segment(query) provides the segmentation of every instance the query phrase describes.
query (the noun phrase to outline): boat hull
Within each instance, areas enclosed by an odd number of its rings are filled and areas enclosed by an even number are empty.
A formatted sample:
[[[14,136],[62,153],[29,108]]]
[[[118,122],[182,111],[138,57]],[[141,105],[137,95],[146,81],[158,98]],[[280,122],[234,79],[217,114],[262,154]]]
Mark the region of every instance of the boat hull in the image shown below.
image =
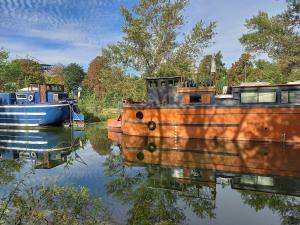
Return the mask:
[[[219,141],[194,139],[172,138],[143,137],[123,135],[119,138],[117,134],[110,133],[108,137],[118,137],[118,139],[111,139],[119,142],[122,146],[122,154],[125,160],[128,164],[147,165],[159,165],[169,167],[196,168],[206,171],[217,171],[218,173],[229,174],[237,173],[244,174],[249,174],[281,176],[300,177],[300,165],[297,159],[300,157],[299,144],[297,143],[286,144],[255,142]]]
[[[241,140],[252,141],[289,142],[300,142],[300,106],[287,106],[269,105],[265,107],[260,106],[234,107],[216,107],[212,106],[202,107],[196,107],[190,106],[179,108],[158,108],[136,107],[124,107],[122,115],[122,130],[124,134],[142,136],[171,137],[210,139]],[[138,111],[143,114],[142,119],[137,118]]]
[[[24,127],[42,126],[51,125],[58,125],[70,119],[70,109],[69,104],[36,104],[34,105],[14,105],[0,106],[0,126]]]

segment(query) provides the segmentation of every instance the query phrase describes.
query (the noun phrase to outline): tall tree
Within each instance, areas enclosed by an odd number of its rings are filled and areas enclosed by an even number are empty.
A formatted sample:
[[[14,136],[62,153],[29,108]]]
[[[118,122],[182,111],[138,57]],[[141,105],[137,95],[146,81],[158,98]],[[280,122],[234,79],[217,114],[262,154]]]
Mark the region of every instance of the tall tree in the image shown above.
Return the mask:
[[[248,81],[248,78],[250,71],[253,67],[253,65],[251,61],[251,55],[248,53],[243,53],[239,59],[239,60],[232,64],[232,66],[229,70],[228,72],[229,84],[232,85],[238,85],[242,82],[244,82]]]
[[[59,63],[51,67],[50,71],[44,74],[45,78],[47,83],[64,84],[64,65]]]
[[[43,74],[41,67],[41,65],[37,62],[33,60],[29,59],[17,59],[12,61],[12,62],[18,64],[20,68],[21,72],[21,73],[18,80],[17,81],[17,86],[20,87],[26,87],[31,83],[44,83],[45,80]]]
[[[124,79],[124,75],[122,70],[118,68],[112,66],[108,60],[104,57],[102,56],[98,56],[90,63],[87,74],[84,79],[83,83],[94,92],[95,92],[98,97],[103,97],[104,94],[107,94],[107,92],[118,92],[119,87],[119,83]]]
[[[249,32],[240,38],[240,42],[245,46],[248,51],[267,53],[269,57],[279,64],[282,71],[286,74],[298,69],[299,71],[300,59],[300,38],[299,34],[300,26],[300,20],[299,16],[300,10],[300,5],[298,0],[287,0],[287,9],[282,13],[271,17],[265,12],[260,12],[255,16],[247,20],[245,26],[248,28]]]
[[[81,66],[75,63],[70,63],[64,70],[64,74],[65,86],[68,91],[70,91],[75,88],[78,88],[83,80],[85,74]]]
[[[111,45],[107,48],[103,50],[103,55],[115,63],[120,64],[126,67],[131,67],[140,72],[145,76],[180,75],[188,75],[194,70],[190,68],[194,66],[195,61],[199,56],[203,49],[209,45],[214,34],[215,22],[211,22],[207,26],[201,21],[197,23],[189,34],[183,34],[183,42],[179,42],[178,30],[185,22],[183,14],[183,10],[188,5],[188,0],[177,0],[173,1],[165,0],[140,0],[138,5],[131,10],[125,7],[120,10],[124,18],[123,31],[125,35],[122,40],[115,45]]]
[[[14,62],[9,62],[8,57],[9,59],[9,55],[7,51],[0,49],[0,90],[3,91],[13,91],[17,88],[16,83],[16,79],[17,81],[19,77],[21,72],[18,64]]]
[[[197,81],[198,83],[202,82],[206,80],[213,80],[216,86],[220,85],[220,89],[221,87],[227,84],[223,82],[226,81],[227,77],[227,71],[225,67],[225,65],[222,60],[223,57],[221,51],[218,51],[214,56],[214,58],[216,66],[216,71],[213,75],[211,72],[212,55],[205,55],[201,61],[198,68],[197,77]]]

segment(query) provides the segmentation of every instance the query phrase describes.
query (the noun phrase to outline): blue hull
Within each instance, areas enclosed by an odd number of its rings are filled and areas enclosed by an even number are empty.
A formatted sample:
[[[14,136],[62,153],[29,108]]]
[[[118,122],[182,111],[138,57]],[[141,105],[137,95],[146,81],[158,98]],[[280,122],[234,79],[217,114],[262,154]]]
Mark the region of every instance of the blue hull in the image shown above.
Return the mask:
[[[34,168],[51,168],[66,162],[69,154],[80,146],[80,140],[84,135],[84,131],[76,131],[71,129],[55,128],[20,128],[22,129],[14,128],[2,128],[0,131],[0,160],[14,160],[18,159],[27,160],[32,160]]]
[[[70,120],[70,108],[69,104],[36,104],[32,105],[10,105],[0,106],[0,126],[39,126],[54,125],[58,125]]]

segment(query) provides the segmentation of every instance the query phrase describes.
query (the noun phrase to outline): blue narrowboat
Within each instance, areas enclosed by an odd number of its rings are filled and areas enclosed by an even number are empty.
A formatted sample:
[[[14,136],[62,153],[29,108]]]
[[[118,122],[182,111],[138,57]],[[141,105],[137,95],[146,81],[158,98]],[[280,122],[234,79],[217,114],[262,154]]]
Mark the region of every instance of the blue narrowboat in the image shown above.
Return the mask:
[[[69,99],[68,93],[65,93],[63,85],[43,84],[31,84],[30,87],[26,88],[14,93],[0,93],[0,126],[19,126],[23,127],[34,126],[59,125],[65,122],[70,122],[74,119],[79,120],[83,120],[83,116],[76,113],[76,101]]]

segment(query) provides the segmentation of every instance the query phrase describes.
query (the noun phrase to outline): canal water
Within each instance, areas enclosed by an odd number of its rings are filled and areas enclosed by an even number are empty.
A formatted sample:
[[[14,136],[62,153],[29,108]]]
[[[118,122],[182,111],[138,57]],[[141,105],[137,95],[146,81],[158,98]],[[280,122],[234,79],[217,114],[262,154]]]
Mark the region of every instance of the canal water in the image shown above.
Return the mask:
[[[299,145],[238,142],[221,142],[192,139],[185,139],[132,137],[114,133],[108,133],[104,124],[99,123],[86,126],[85,131],[60,128],[18,130],[4,129],[0,130],[0,192],[3,203],[15,189],[20,180],[30,186],[41,184],[48,186],[55,185],[72,187],[78,190],[84,186],[89,191],[91,198],[100,198],[109,216],[110,224],[220,224],[224,225],[241,224],[245,225],[260,224],[300,224],[300,150]]]

